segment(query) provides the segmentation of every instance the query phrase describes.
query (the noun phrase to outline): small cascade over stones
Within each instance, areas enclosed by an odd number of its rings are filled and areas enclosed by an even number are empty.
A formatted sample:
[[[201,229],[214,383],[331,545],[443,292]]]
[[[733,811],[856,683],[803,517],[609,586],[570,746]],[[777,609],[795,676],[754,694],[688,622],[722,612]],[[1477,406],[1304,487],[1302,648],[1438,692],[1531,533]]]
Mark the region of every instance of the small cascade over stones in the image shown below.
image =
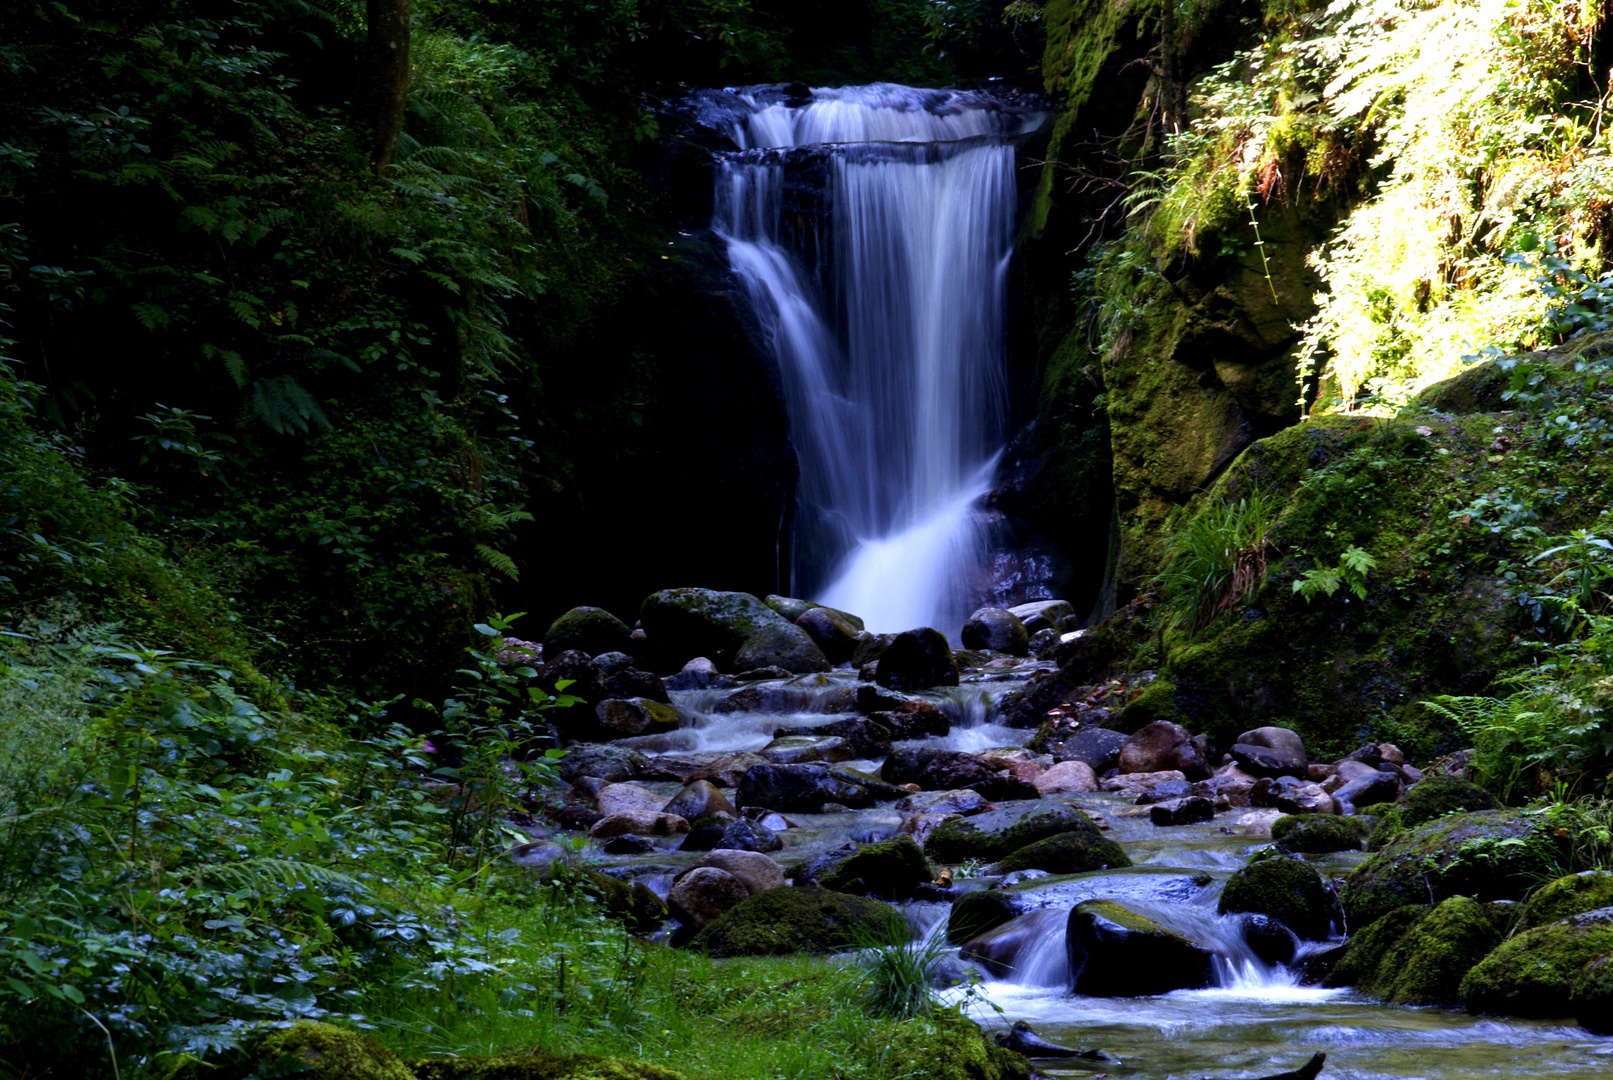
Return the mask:
[[[977,503],[990,486],[1009,415],[1004,356],[1005,284],[1016,210],[1015,140],[1039,128],[1044,113],[1007,96],[880,85],[805,91],[780,86],[705,93],[701,106],[706,124],[728,135],[737,149],[718,155],[714,221],[777,356],[800,469],[793,592],[863,616],[876,633],[933,625],[953,635],[986,590],[990,559]]]

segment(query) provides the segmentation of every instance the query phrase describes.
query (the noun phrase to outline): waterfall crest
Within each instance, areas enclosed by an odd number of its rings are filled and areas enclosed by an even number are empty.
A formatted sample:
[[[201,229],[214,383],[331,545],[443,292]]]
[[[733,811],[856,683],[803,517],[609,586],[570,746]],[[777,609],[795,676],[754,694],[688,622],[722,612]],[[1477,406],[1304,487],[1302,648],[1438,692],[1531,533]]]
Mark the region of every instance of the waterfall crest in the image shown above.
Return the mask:
[[[748,91],[726,92],[729,133],[740,150],[719,155],[714,220],[778,357],[801,475],[793,587],[798,593],[860,615],[875,632],[933,625],[955,635],[982,588],[987,553],[974,505],[987,490],[1005,435],[1008,401],[1003,345],[1006,273],[1012,246],[1015,203],[1014,138],[1038,127],[1043,116],[980,93],[878,85],[814,90],[804,102]]]

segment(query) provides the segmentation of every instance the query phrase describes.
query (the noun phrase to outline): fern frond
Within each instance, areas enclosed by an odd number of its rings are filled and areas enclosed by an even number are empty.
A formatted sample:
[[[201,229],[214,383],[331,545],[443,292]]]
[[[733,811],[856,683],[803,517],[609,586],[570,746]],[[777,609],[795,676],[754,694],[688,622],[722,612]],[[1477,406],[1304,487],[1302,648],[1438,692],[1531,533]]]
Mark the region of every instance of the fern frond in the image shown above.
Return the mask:
[[[513,581],[519,581],[519,573],[517,565],[509,556],[488,545],[478,543],[476,547],[477,552],[490,567]]]

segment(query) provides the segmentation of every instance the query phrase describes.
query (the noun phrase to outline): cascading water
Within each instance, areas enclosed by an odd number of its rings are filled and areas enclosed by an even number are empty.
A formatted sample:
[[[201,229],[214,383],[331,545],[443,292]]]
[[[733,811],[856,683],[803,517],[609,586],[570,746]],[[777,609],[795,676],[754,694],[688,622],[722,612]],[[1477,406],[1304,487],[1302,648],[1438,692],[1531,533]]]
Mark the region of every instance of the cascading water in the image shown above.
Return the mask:
[[[923,90],[882,84],[811,92],[807,99],[781,100],[783,90],[723,92],[719,105],[739,151],[718,156],[716,222],[778,357],[801,471],[794,589],[832,606],[857,613],[877,632],[933,625],[955,633],[983,586],[984,536],[973,506],[988,488],[1008,417],[1002,321],[1015,210],[1014,139],[1039,127],[1043,115],[982,93]]]

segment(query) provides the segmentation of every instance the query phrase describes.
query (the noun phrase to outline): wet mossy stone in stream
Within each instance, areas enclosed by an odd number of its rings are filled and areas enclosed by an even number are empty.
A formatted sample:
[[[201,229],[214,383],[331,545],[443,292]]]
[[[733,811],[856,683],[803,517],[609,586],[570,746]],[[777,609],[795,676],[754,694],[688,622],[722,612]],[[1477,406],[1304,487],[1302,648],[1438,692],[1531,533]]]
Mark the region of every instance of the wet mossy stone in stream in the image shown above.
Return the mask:
[[[1279,850],[1285,853],[1320,854],[1362,850],[1369,830],[1366,823],[1355,817],[1327,814],[1303,814],[1280,817],[1271,827],[1271,835]]]
[[[1070,874],[1133,866],[1132,861],[1118,843],[1106,837],[1082,830],[1064,832],[1027,845],[1012,852],[1000,860],[997,868],[1004,872],[1024,870],[1042,870],[1052,874]]]
[[[1589,962],[1576,980],[1571,993],[1571,1003],[1575,1011],[1574,1015],[1581,1026],[1596,1034],[1613,1035],[1613,955]]]
[[[946,939],[953,944],[961,944],[997,928],[1016,917],[1021,912],[1010,894],[1000,889],[986,889],[969,892],[955,900],[949,914]]]
[[[621,1058],[572,1055],[533,1054],[491,1057],[446,1057],[412,1060],[408,1064],[417,1080],[685,1080],[682,1074],[651,1063]]]
[[[914,691],[936,686],[956,686],[959,682],[959,672],[950,647],[944,635],[932,628],[920,628],[899,633],[879,656],[875,677],[877,684],[897,691]]]
[[[1549,858],[1554,854],[1549,838],[1537,834],[1538,823],[1510,809],[1460,814],[1431,821],[1401,833],[1350,873],[1339,894],[1350,927],[1367,926],[1389,912],[1407,904],[1437,902],[1453,895],[1466,895],[1482,901],[1519,899],[1549,872]]]
[[[1602,870],[1591,870],[1557,879],[1537,889],[1521,907],[1518,920],[1520,929],[1531,929],[1593,910],[1613,906],[1613,873]]]
[[[1100,839],[1102,834],[1087,815],[1073,806],[1055,804],[1050,806],[1010,807],[943,823],[925,841],[925,850],[935,860],[945,863],[959,863],[972,859],[994,862],[1028,845],[1067,832],[1081,832]]]
[[[1260,859],[1242,868],[1229,880],[1220,897],[1218,911],[1222,914],[1249,913],[1263,914],[1280,921],[1302,939],[1321,940],[1329,936],[1332,919],[1332,901],[1324,881],[1316,870],[1298,859],[1278,856]]]
[[[722,671],[735,671],[736,656],[752,638],[766,631],[767,640],[775,647],[787,645],[814,660],[804,671],[827,670],[827,661],[805,633],[752,594],[693,588],[661,590],[644,599],[639,616],[658,671],[675,671],[696,656],[706,656]],[[753,663],[747,667],[767,666]]]
[[[1613,910],[1607,912],[1608,921],[1597,921],[1593,912],[1525,931],[1504,942],[1470,970],[1460,986],[1461,1002],[1471,1012],[1543,1018],[1562,1018],[1574,1016],[1573,989],[1589,963],[1613,953]]]
[[[1399,909],[1410,914],[1398,917],[1393,913],[1373,926],[1384,930],[1369,943],[1377,950],[1370,963],[1364,949],[1358,960],[1353,984],[1363,992],[1396,1005],[1419,1006],[1453,1005],[1459,1002],[1462,981],[1468,972],[1504,940],[1503,920],[1490,907],[1461,895],[1447,899],[1432,908],[1412,907]],[[1354,942],[1346,951],[1347,958],[1356,951]],[[1399,928],[1399,935],[1389,942],[1393,928]]]
[[[1352,933],[1342,955],[1326,978],[1325,985],[1329,987],[1353,986],[1373,979],[1380,963],[1388,951],[1431,909],[1431,905],[1413,905],[1409,904],[1391,911],[1369,925]]]
[[[1214,984],[1214,955],[1202,946],[1117,902],[1108,900],[1089,900],[1076,905],[1070,912],[1066,930],[1066,949],[1074,992],[1094,997],[1126,997],[1159,995],[1181,989],[1198,989]]]
[[[712,922],[692,940],[691,946],[716,957],[826,953],[863,946],[870,942],[894,942],[911,936],[904,915],[880,901],[827,889],[794,887],[771,889],[745,899]]]
[[[924,852],[910,835],[903,835],[863,846],[829,870],[818,875],[818,880],[823,887],[843,892],[871,895],[884,900],[910,900],[919,885],[932,879],[934,872]]]
[[[859,1052],[878,1075],[898,1075],[907,1080],[1029,1080],[1034,1075],[1026,1057],[991,1042],[976,1024],[954,1009],[935,1008],[912,1019],[881,1023],[859,1043]]]
[[[568,611],[552,622],[543,638],[544,656],[553,657],[567,650],[578,650],[593,658],[602,654],[628,651],[631,643],[631,629],[621,620],[603,608],[580,606]]]
[[[1494,810],[1498,805],[1495,799],[1482,787],[1455,776],[1429,776],[1407,790],[1397,805],[1398,822],[1402,828],[1410,828],[1444,816],[1449,813]]]
[[[195,1064],[184,1067],[176,1074],[186,1080],[215,1077],[219,1080],[244,1080],[249,1077],[299,1077],[308,1080],[418,1080],[412,1070],[372,1037],[327,1024],[303,1021],[252,1040],[244,1051],[235,1051],[207,1067]]]
[[[799,626],[781,620],[777,623],[763,626],[744,642],[734,655],[733,664],[735,670],[740,672],[769,668],[780,668],[793,674],[828,671],[832,665],[816,642]]]

